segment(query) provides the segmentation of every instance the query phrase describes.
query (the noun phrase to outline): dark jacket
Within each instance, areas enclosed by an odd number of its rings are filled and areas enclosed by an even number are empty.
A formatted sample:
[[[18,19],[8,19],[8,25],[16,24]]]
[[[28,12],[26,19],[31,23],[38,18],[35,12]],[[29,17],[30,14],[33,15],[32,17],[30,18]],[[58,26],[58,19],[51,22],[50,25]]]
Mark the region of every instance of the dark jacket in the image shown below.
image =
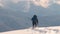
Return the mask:
[[[38,20],[36,15],[34,15],[31,20],[32,20],[32,22],[38,23]]]

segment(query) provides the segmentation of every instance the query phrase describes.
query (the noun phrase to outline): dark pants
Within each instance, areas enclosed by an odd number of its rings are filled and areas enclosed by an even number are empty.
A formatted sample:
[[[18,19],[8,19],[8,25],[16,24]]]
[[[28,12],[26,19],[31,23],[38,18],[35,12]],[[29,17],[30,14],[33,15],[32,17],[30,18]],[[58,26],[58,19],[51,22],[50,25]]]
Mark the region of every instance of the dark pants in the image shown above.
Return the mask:
[[[34,27],[32,28],[37,27],[38,23],[33,21],[32,26]]]

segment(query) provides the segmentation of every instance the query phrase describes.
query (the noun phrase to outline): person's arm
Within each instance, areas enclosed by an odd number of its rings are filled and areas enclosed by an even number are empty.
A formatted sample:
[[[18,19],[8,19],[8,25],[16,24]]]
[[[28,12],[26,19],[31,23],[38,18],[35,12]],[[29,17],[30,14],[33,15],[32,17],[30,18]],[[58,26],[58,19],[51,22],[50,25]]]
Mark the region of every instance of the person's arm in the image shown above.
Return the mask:
[[[30,19],[33,20],[33,18]]]
[[[38,20],[37,18],[37,22],[38,24]]]

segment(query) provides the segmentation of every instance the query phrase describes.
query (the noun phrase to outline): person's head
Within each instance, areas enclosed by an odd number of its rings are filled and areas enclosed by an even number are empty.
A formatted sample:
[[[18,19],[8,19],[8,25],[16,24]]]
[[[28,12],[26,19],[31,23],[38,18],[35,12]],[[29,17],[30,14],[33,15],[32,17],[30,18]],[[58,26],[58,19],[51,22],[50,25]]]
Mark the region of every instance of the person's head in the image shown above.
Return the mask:
[[[37,15],[32,16],[36,18],[37,18]]]

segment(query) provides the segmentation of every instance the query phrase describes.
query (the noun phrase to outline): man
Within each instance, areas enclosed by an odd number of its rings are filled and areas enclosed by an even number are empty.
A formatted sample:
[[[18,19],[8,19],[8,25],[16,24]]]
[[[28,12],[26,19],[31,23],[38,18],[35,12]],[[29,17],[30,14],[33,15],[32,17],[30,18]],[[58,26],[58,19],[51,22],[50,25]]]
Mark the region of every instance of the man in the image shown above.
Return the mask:
[[[37,27],[38,23],[38,20],[36,15],[34,15],[31,20],[32,20],[32,24],[33,28]]]

